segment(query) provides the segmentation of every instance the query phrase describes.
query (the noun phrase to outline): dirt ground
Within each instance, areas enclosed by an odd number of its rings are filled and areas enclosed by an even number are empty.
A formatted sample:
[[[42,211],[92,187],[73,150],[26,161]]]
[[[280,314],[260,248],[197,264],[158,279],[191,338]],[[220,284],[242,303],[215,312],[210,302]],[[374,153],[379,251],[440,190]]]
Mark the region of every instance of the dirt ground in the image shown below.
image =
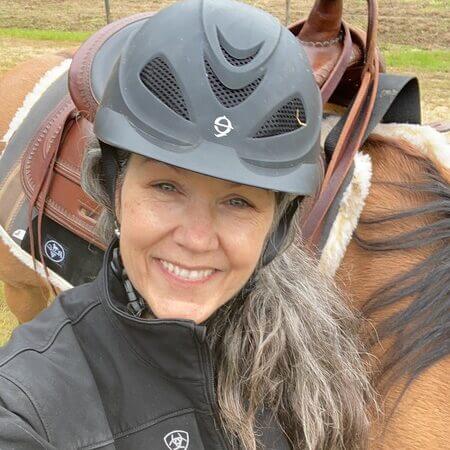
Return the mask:
[[[77,47],[77,45],[72,42],[37,41],[28,39],[8,38],[0,36],[0,77],[8,70],[12,68],[19,63],[35,57],[41,56],[53,53],[58,53],[66,51],[68,49]]]

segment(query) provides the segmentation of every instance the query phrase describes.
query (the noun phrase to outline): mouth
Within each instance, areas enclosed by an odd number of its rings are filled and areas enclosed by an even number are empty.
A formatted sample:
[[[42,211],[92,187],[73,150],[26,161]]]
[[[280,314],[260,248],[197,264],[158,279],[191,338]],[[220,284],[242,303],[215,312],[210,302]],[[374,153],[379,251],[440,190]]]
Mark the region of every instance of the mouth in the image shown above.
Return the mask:
[[[162,259],[154,258],[158,266],[163,273],[170,281],[180,283],[186,285],[192,285],[201,284],[209,281],[217,275],[220,271],[216,269],[212,269],[190,270],[183,267],[178,266],[168,261]]]

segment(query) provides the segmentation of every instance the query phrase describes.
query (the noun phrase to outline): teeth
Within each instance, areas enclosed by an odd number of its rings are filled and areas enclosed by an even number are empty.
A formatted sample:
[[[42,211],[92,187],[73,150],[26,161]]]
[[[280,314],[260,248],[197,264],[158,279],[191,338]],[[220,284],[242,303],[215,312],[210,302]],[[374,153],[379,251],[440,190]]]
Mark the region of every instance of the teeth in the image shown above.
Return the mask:
[[[169,262],[164,260],[161,260],[162,265],[170,272],[178,276],[187,280],[195,281],[200,280],[207,277],[215,271],[213,270],[190,271],[176,266]]]

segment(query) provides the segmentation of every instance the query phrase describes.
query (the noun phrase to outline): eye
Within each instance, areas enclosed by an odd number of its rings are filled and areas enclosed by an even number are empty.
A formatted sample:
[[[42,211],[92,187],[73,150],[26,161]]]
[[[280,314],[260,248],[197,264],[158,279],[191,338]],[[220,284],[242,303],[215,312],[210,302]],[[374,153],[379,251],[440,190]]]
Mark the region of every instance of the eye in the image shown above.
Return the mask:
[[[167,182],[161,182],[163,183],[158,183],[153,185],[156,189],[167,192],[175,192],[177,191],[176,187],[172,184]]]
[[[228,201],[231,206],[239,208],[243,208],[252,207],[252,205],[250,205],[250,203],[243,199],[238,197],[237,197],[229,200]]]

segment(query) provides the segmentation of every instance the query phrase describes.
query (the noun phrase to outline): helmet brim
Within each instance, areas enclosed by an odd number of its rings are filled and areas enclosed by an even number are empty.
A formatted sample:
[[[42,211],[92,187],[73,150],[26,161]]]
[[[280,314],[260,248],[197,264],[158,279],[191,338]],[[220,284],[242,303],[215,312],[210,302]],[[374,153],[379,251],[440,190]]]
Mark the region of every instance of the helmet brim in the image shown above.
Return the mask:
[[[111,146],[205,175],[234,182],[271,190],[307,196],[314,195],[322,182],[322,168],[319,162],[296,164],[292,167],[279,168],[266,167],[262,165],[256,166],[239,156],[233,148],[213,142],[203,140],[197,144],[184,147],[182,151],[168,151],[167,148],[163,149],[149,141],[149,136],[131,124],[125,116],[107,107],[101,106],[97,112],[94,131],[99,140]],[[227,153],[226,164],[223,164],[223,154]],[[201,171],[197,169],[201,166]]]

